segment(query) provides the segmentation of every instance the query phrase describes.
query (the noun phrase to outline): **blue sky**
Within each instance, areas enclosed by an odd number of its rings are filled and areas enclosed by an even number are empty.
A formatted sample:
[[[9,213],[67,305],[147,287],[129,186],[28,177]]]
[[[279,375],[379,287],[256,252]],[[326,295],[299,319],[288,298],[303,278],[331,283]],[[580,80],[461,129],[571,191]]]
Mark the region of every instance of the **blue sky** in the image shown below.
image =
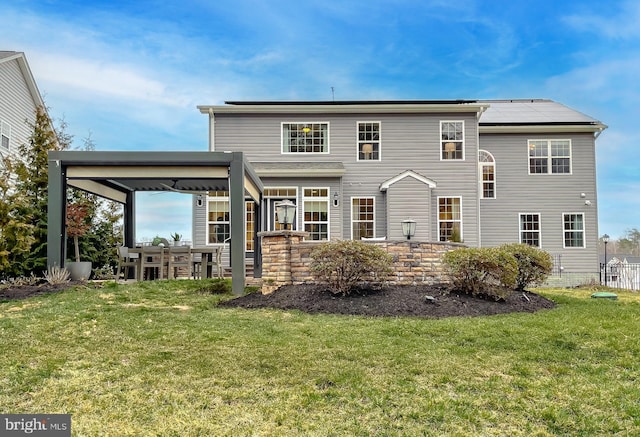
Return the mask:
[[[551,98],[600,120],[610,127],[597,139],[599,231],[618,238],[629,228],[640,228],[640,123],[638,107],[640,96],[640,2],[615,0],[535,0],[469,0],[317,1],[197,0],[169,1],[15,0],[0,4],[3,25],[0,34],[0,49],[24,51],[53,118],[65,120],[79,147],[89,134],[99,150],[207,150],[207,119],[195,107],[200,104],[221,104],[226,100],[331,100],[333,87],[336,100],[395,99],[456,99]],[[145,238],[177,232],[191,235],[191,214],[188,197],[168,194],[139,196],[137,237]]]

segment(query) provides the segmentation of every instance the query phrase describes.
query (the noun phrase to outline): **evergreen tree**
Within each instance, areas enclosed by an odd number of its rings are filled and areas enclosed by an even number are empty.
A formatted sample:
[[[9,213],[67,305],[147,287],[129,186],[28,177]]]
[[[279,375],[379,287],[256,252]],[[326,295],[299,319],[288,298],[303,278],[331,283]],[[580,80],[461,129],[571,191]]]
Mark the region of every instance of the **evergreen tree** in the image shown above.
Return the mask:
[[[23,272],[21,264],[28,256],[32,245],[34,241],[33,236],[34,226],[28,221],[28,217],[24,216],[24,212],[29,210],[26,197],[20,192],[15,189],[14,161],[3,156],[0,166],[0,279],[9,277],[22,276]]]
[[[69,146],[72,138],[65,133],[66,123],[62,123],[58,132],[54,129],[51,121],[44,107],[37,107],[35,121],[32,125],[32,132],[27,144],[22,144],[19,148],[19,158],[14,165],[17,177],[16,190],[27,199],[24,205],[19,205],[15,208],[17,214],[33,227],[32,241],[28,255],[21,256],[18,262],[21,275],[31,274],[42,275],[47,266],[47,224],[48,202],[48,152],[63,150]]]

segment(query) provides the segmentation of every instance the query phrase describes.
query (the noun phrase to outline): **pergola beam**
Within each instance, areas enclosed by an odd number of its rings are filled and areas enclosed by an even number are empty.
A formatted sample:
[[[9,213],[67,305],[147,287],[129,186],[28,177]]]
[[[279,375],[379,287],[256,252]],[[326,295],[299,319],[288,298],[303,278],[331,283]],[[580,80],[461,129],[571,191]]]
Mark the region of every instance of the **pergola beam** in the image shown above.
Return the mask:
[[[130,247],[135,244],[135,191],[172,191],[176,188],[167,185],[166,180],[188,180],[209,181],[211,188],[205,190],[213,190],[222,185],[228,186],[230,200],[232,289],[235,294],[243,294],[245,282],[245,196],[249,196],[256,204],[256,209],[259,214],[263,190],[262,182],[240,152],[106,152],[84,151],[60,151],[49,153],[48,244],[48,266],[64,266],[65,260],[64,248],[66,220],[65,214],[67,185],[73,186],[124,204],[125,244]],[[261,263],[257,262],[255,273],[259,276]],[[256,233],[262,229],[258,220],[255,224]],[[195,190],[182,188],[181,193]]]

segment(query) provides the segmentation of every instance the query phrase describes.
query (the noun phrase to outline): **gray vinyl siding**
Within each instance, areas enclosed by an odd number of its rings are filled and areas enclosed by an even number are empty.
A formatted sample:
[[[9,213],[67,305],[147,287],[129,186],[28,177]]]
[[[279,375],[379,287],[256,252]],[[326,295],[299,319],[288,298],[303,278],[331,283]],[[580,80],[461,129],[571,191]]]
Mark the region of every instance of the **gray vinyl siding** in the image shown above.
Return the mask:
[[[439,196],[462,196],[464,241],[473,247],[479,244],[478,196],[477,175],[477,121],[475,113],[439,114],[284,114],[250,115],[217,114],[214,119],[215,127],[213,148],[217,151],[242,151],[249,161],[288,162],[304,161],[311,162],[337,161],[343,163],[346,171],[342,179],[341,202],[341,235],[335,235],[333,222],[331,228],[332,238],[350,238],[351,231],[349,198],[375,196],[376,210],[376,235],[385,235],[387,231],[387,208],[385,195],[380,190],[380,185],[385,181],[406,171],[411,170],[436,182],[438,186],[431,192],[431,239],[437,239],[437,205],[434,200]],[[282,122],[329,122],[330,154],[281,154],[281,136]],[[464,120],[465,132],[465,161],[440,161],[440,124],[442,120]],[[357,161],[357,121],[379,121],[381,125],[381,161]],[[409,212],[415,208],[415,200],[407,195],[405,201],[399,202],[398,207]]]
[[[562,265],[566,272],[598,272],[597,242],[598,236],[595,162],[595,141],[592,134],[553,133],[548,135],[540,134],[503,134],[481,135],[479,147],[492,153],[496,162],[496,199],[480,199],[482,246],[495,246],[500,244],[519,241],[519,213],[539,213],[541,222],[541,247],[553,255],[562,255]],[[528,139],[571,139],[572,174],[543,174],[529,175]],[[585,223],[585,248],[563,248],[563,213],[584,213]],[[585,205],[586,200],[591,200],[591,206]],[[586,197],[582,198],[580,193],[585,193]]]
[[[31,126],[25,121],[28,120],[32,124],[35,120],[35,115],[36,105],[34,102],[17,60],[12,60],[0,63],[0,120],[10,125],[11,130],[9,150],[12,155],[17,156],[18,149],[22,144],[26,144],[31,133]],[[4,153],[6,149],[0,148],[0,152]]]
[[[389,239],[404,239],[402,232],[401,222],[408,219],[416,221],[415,240],[433,240],[432,234],[431,213],[433,205],[430,194],[431,188],[422,182],[417,180],[412,177],[407,177],[390,186],[387,192],[387,235]]]

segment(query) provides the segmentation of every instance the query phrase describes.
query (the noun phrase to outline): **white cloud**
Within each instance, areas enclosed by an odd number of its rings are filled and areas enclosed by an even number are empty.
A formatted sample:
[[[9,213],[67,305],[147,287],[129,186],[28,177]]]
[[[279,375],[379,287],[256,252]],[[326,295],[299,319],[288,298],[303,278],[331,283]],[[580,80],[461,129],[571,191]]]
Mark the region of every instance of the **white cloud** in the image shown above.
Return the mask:
[[[598,8],[598,14],[589,13],[585,14],[576,14],[566,17],[565,21],[575,29],[608,37],[614,39],[631,39],[640,37],[640,26],[637,25],[640,20],[640,4],[635,0],[631,0],[623,2],[619,12],[614,15],[607,15],[615,3],[602,3],[602,7]]]
[[[124,64],[110,63],[107,59],[95,60],[66,56],[59,53],[51,54],[34,52],[29,55],[30,65],[40,81],[58,89],[63,89],[78,94],[82,94],[85,99],[88,92],[111,98],[140,101],[150,104],[160,104],[169,106],[182,107],[189,103],[188,99],[183,96],[171,93],[167,85],[160,81],[146,76],[135,68]]]

